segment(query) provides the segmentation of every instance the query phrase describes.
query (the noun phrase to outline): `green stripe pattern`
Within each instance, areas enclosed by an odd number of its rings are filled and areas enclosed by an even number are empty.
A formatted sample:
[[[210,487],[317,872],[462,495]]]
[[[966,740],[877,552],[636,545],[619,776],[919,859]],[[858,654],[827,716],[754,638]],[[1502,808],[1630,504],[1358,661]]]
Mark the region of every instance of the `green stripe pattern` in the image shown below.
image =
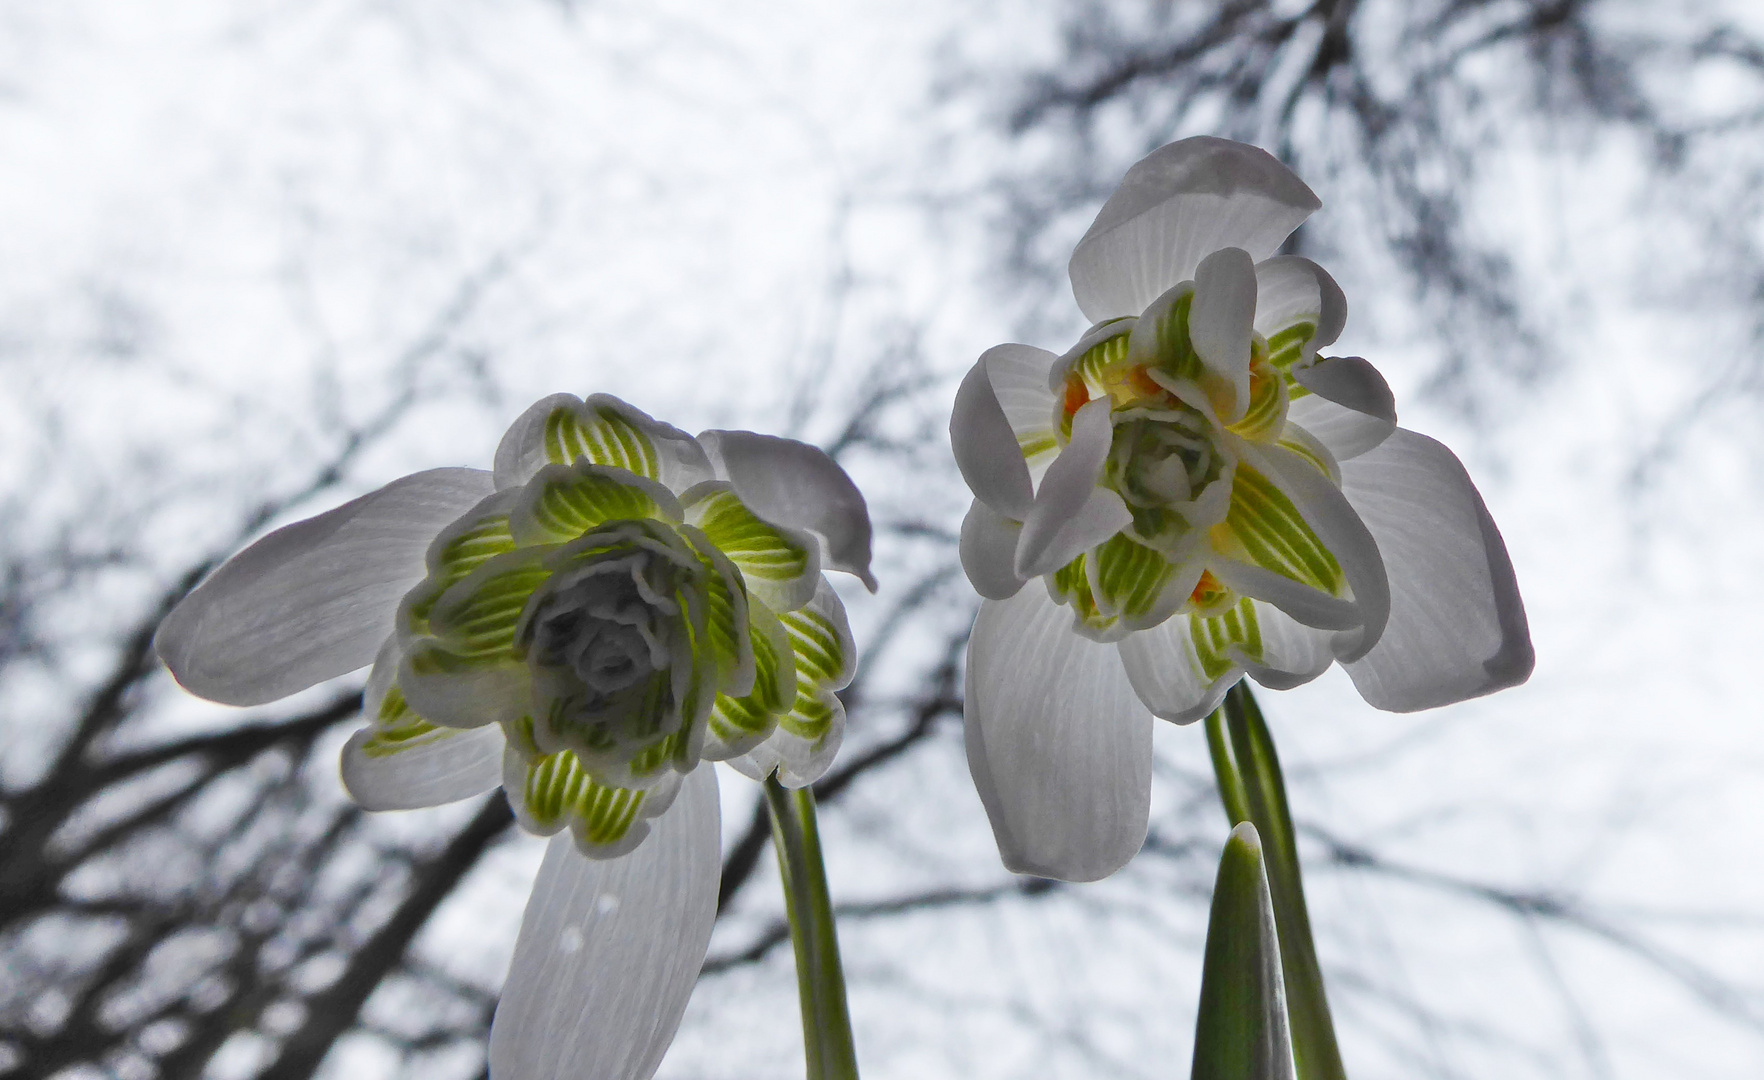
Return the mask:
[[[1082,629],[1097,637],[1113,632],[1120,618],[1102,611],[1094,595],[1086,566],[1089,554],[1079,556],[1053,573],[1050,579],[1057,602],[1071,606]]]
[[[660,517],[661,509],[653,494],[619,473],[598,467],[578,465],[573,468],[545,468],[530,482],[521,499],[523,538],[531,542],[562,542],[572,540],[607,522]]]
[[[526,817],[540,833],[552,833],[567,825],[575,825],[579,840],[590,847],[611,847],[624,839],[637,819],[648,792],[606,785],[595,780],[572,752],[562,751],[530,761],[519,794]]]
[[[1152,324],[1155,353],[1154,366],[1171,377],[1190,382],[1200,382],[1205,366],[1194,348],[1189,334],[1189,321],[1193,300],[1193,292],[1191,288],[1176,298],[1160,311],[1149,311],[1141,321],[1142,327],[1148,318]]]
[[[399,687],[394,683],[383,696],[370,730],[371,734],[361,747],[362,754],[371,758],[389,757],[403,751],[431,744],[456,734],[458,729],[435,726],[425,720],[408,706]]]
[[[1164,555],[1121,534],[1117,533],[1089,553],[1090,585],[1097,607],[1131,623],[1143,618],[1152,612],[1175,573],[1175,568]]]
[[[707,747],[706,756],[716,760],[723,760],[744,753],[767,738],[776,727],[781,714],[786,713],[796,700],[798,680],[796,658],[786,631],[778,618],[763,602],[750,598],[748,609],[754,665],[754,679],[751,692],[740,696],[718,695],[708,722],[708,735],[715,746]]]
[[[1335,557],[1315,534],[1287,495],[1247,463],[1239,462],[1236,472],[1231,505],[1224,523],[1249,559],[1259,566],[1336,597],[1345,591],[1345,576]]]
[[[756,516],[729,487],[719,487],[700,498],[689,508],[688,517],[739,569],[744,578],[782,585],[798,583],[815,568],[808,542]]]
[[[1267,338],[1268,355],[1269,362],[1278,370],[1289,375],[1292,369],[1303,357],[1305,351],[1304,346],[1316,335],[1316,323],[1309,321],[1300,321],[1283,328]]]
[[[652,480],[661,480],[656,450],[647,435],[631,420],[597,396],[580,406],[560,406],[547,417],[544,430],[545,455],[552,463],[569,465],[584,457],[591,463],[621,468]]]
[[[1237,604],[1219,615],[1208,618],[1193,614],[1189,616],[1189,629],[1199,670],[1206,682],[1210,683],[1224,675],[1238,664],[1235,652],[1256,663],[1263,660],[1263,641],[1253,601],[1248,597],[1241,597]]]

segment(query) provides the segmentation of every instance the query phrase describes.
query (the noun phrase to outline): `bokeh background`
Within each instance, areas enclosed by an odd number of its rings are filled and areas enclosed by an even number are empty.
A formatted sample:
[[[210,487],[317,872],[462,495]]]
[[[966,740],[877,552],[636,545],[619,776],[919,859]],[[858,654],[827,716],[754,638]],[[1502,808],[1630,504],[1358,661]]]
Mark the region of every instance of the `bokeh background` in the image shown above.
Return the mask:
[[[1403,422],[1458,449],[1504,530],[1528,605],[1539,665],[1524,688],[1410,717],[1371,711],[1339,672],[1262,700],[1288,769],[1319,943],[1349,1070],[1355,1077],[1753,1078],[1764,1072],[1764,712],[1757,699],[1764,558],[1764,12],[1748,0],[1098,0],[878,2],[594,0],[0,0],[0,1075],[56,1079],[473,1077],[542,843],[518,834],[498,796],[432,811],[366,816],[342,796],[335,755],[357,720],[359,675],[258,710],[226,710],[182,694],[146,649],[156,619],[207,569],[252,536],[424,467],[486,464],[504,425],[544,393],[610,391],[684,428],[745,427],[813,440],[835,453],[866,489],[878,530],[878,595],[844,588],[864,655],[845,751],[819,788],[861,1062],[871,1077],[1157,1077],[1186,1074],[1208,891],[1225,831],[1199,731],[1160,724],[1151,836],[1137,861],[1104,884],[1061,886],[1003,872],[960,750],[960,656],[976,603],[954,562],[966,497],[944,436],[954,384],[983,348],[1011,339],[1062,351],[1083,328],[1063,275],[1070,247],[1129,163],[1170,139],[1205,132],[1257,142],[1291,163],[1325,202],[1293,244],[1331,269],[1350,299],[1340,352],[1367,355],[1395,386]],[[663,1078],[788,1077],[802,1072],[795,990],[775,871],[752,785],[725,771],[724,918]]]

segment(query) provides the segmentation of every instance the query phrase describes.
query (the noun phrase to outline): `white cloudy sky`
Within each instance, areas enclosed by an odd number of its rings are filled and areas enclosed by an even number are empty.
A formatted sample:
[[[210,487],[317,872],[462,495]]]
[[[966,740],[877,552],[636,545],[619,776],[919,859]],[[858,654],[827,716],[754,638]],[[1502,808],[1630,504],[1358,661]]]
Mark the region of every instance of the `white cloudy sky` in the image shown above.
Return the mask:
[[[167,569],[223,533],[240,492],[292,486],[344,425],[381,409],[441,319],[454,360],[421,377],[437,393],[351,470],[334,501],[417,467],[485,462],[503,425],[530,399],[558,390],[614,392],[683,427],[738,426],[823,438],[869,363],[909,340],[948,392],[979,350],[1011,336],[1022,312],[989,244],[990,183],[1012,166],[983,81],[945,94],[952,52],[1001,65],[1051,53],[1055,40],[1047,13],[985,3],[432,3],[352,0],[158,3],[0,3],[0,474],[22,523],[44,529],[79,512],[135,529]],[[1695,236],[1657,221],[1620,140],[1559,146],[1525,133],[1475,210],[1556,321],[1558,366],[1475,423],[1425,394],[1441,329],[1405,316],[1372,259],[1336,266],[1356,316],[1339,347],[1382,364],[1407,423],[1459,447],[1505,532],[1526,596],[1540,662],[1528,687],[1416,718],[1374,714],[1336,673],[1268,702],[1303,817],[1439,874],[1588,896],[1724,976],[1745,980],[1764,967],[1764,937],[1747,918],[1764,909],[1764,734],[1755,692],[1764,537],[1755,411],[1722,398],[1691,428],[1668,426],[1710,370],[1754,355],[1745,314],[1694,289]],[[1152,875],[1128,876],[1063,903],[1006,905],[846,931],[859,1045],[870,1076],[1167,1075],[1185,1060],[1199,916]],[[1339,1001],[1350,1064],[1360,1076],[1402,1075],[1422,1063],[1445,1075],[1759,1076],[1764,1037],[1589,935],[1538,930],[1422,889],[1324,871],[1311,884],[1326,959],[1449,1018],[1438,1031],[1410,1024],[1372,991]],[[953,741],[831,826],[835,892],[874,899],[927,880],[999,880],[982,817]],[[703,983],[664,1077],[786,1075],[799,1066],[787,959]],[[503,963],[538,844],[502,850],[423,942],[467,970]],[[862,474],[881,509],[953,529],[966,505],[933,440],[921,475]],[[1161,731],[1170,802],[1205,764],[1198,731]],[[331,1075],[367,1075],[382,1060],[366,1038],[343,1048]],[[1645,488],[1632,483],[1638,453],[1660,441],[1673,453]],[[1318,185],[1326,209],[1353,229],[1352,194]],[[6,733],[10,770],[37,753],[27,730]],[[908,544],[883,560],[904,575],[927,557]],[[880,601],[853,598],[859,628],[877,619]]]

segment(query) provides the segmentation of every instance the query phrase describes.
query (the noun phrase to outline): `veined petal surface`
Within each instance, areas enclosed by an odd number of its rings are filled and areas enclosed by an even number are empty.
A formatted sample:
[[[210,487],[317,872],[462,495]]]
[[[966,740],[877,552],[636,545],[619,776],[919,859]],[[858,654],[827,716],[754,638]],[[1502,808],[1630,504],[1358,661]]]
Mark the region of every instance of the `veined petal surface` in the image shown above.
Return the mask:
[[[687,433],[655,419],[610,394],[595,394],[584,400],[569,394],[555,394],[534,403],[511,425],[497,448],[494,467],[496,488],[503,489],[527,483],[545,464],[574,465],[577,461],[623,469],[662,484],[676,494],[713,477],[704,449]]]
[[[1389,624],[1377,644],[1361,660],[1344,665],[1368,703],[1390,711],[1413,711],[1475,697],[1525,682],[1535,662],[1526,618],[1507,548],[1473,483],[1452,451],[1428,437],[1400,428],[1380,446],[1342,465],[1343,489],[1376,539],[1389,573],[1393,595]]]
[[[982,359],[994,393],[1014,433],[1020,452],[1028,459],[1033,476],[1039,459],[1042,465],[1058,448],[1053,422],[1054,395],[1048,384],[1050,373],[1058,357],[1045,350],[1022,344],[1005,344],[987,350]]]
[[[451,468],[425,471],[398,480],[325,513],[274,531],[227,561],[173,609],[156,634],[155,648],[177,680],[194,694],[226,704],[253,705],[271,701],[366,665],[391,631],[400,597],[425,576],[424,554],[437,533],[492,493],[491,474],[477,470]]]
[[[968,372],[957,391],[949,426],[950,438],[957,464],[970,489],[999,515],[1020,521],[1027,516],[1034,496],[1030,473],[1013,427],[999,400],[987,370],[988,356],[1010,346],[999,346],[982,356]]]
[[[1289,406],[1288,419],[1313,435],[1333,454],[1337,462],[1353,458],[1380,444],[1397,428],[1394,396],[1381,374],[1368,361],[1358,357],[1334,357],[1292,371],[1296,381],[1311,393],[1297,397]]]
[[[1151,767],[1151,717],[1132,691],[1114,647],[1085,640],[1072,632],[1070,613],[1055,605],[1042,587],[1030,587],[1008,600],[983,602],[970,642],[965,683],[965,738],[970,769],[991,822],[1005,866],[1017,872],[1072,881],[1098,880],[1125,865],[1142,846],[1147,826]]]
[[[1239,247],[1259,261],[1272,255],[1291,232],[1321,205],[1314,193],[1285,166],[1263,150],[1227,140],[1202,136],[1179,141],[1161,148],[1130,168],[1074,251],[1069,269],[1077,304],[1091,322],[1138,314],[1163,292],[1192,277],[1202,258],[1224,247]]]
[[[1047,471],[1021,533],[1016,556],[1015,573],[1026,578],[1053,571],[1132,522],[1132,517],[1119,495],[1097,485],[1111,445],[1113,429],[1108,399],[1098,399],[1082,407],[1074,417],[1071,440]]]
[[[1257,298],[1257,281],[1254,262],[1241,248],[1227,247],[1209,254],[1196,269],[1195,291],[1188,323],[1189,334],[1194,349],[1213,380],[1231,389],[1230,407],[1220,407],[1220,421],[1230,425],[1241,418],[1249,402],[1251,342]]]
[[[581,857],[568,834],[552,839],[534,887],[490,1037],[490,1071],[495,1080],[649,1080],[673,1038],[701,967],[713,925],[720,868],[720,824],[714,768],[706,766],[689,773],[674,804],[655,823],[647,842],[621,858],[600,862]]]
[[[854,574],[873,592],[877,585],[870,571],[871,525],[863,495],[842,468],[821,449],[798,441],[744,431],[710,430],[698,436],[716,471],[717,478],[730,481],[744,504],[760,516],[776,524],[805,530],[817,536],[824,547],[823,568]]]
[[[441,805],[493,790],[501,783],[504,738],[500,727],[493,724],[468,730],[432,724],[409,706],[395,681],[400,653],[395,637],[382,648],[364,694],[364,715],[370,723],[351,737],[341,756],[342,781],[354,801],[368,810],[414,809]]]
[[[1318,349],[1335,341],[1346,323],[1346,298],[1331,276],[1312,260],[1297,256],[1276,256],[1255,265],[1257,288],[1254,327],[1268,342],[1271,363],[1282,371],[1309,363]]]

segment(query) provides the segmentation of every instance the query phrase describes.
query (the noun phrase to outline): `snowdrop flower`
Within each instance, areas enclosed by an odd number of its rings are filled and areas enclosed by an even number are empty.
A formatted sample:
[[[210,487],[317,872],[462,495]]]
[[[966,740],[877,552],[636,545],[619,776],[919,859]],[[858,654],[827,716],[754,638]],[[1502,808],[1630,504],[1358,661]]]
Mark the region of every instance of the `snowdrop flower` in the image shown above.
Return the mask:
[[[1069,270],[1078,305],[1094,326],[1063,356],[1015,343],[988,350],[960,385],[950,428],[956,459],[976,498],[961,530],[961,562],[984,601],[967,652],[966,726],[969,763],[1007,865],[1022,872],[1086,881],[1113,873],[1141,847],[1147,822],[1153,715],[1184,724],[1206,716],[1245,673],[1271,689],[1298,686],[1339,661],[1369,704],[1396,712],[1439,706],[1523,682],[1533,663],[1524,612],[1503,541],[1465,469],[1444,445],[1397,426],[1392,392],[1365,359],[1317,355],[1343,330],[1346,300],[1330,276],[1308,259],[1273,253],[1320,202],[1303,182],[1261,149],[1213,138],[1192,138],[1162,148],[1134,166],[1076,247]]]
[[[342,774],[354,799],[371,810],[428,807],[502,787],[522,827],[553,839],[535,884],[491,1037],[490,1064],[496,1080],[650,1076],[672,1038],[699,970],[714,920],[721,861],[717,786],[710,760],[799,787],[824,771],[843,738],[844,711],[835,693],[852,678],[855,655],[843,607],[821,572],[833,568],[869,580],[870,526],[862,496],[832,459],[807,444],[732,430],[689,436],[609,396],[554,395],[535,404],[504,435],[491,472],[444,468],[410,475],[340,507],[272,533],[223,564],[164,620],[155,645],[176,678],[195,694],[228,704],[259,705],[373,662],[364,700],[368,723],[344,748]]]

